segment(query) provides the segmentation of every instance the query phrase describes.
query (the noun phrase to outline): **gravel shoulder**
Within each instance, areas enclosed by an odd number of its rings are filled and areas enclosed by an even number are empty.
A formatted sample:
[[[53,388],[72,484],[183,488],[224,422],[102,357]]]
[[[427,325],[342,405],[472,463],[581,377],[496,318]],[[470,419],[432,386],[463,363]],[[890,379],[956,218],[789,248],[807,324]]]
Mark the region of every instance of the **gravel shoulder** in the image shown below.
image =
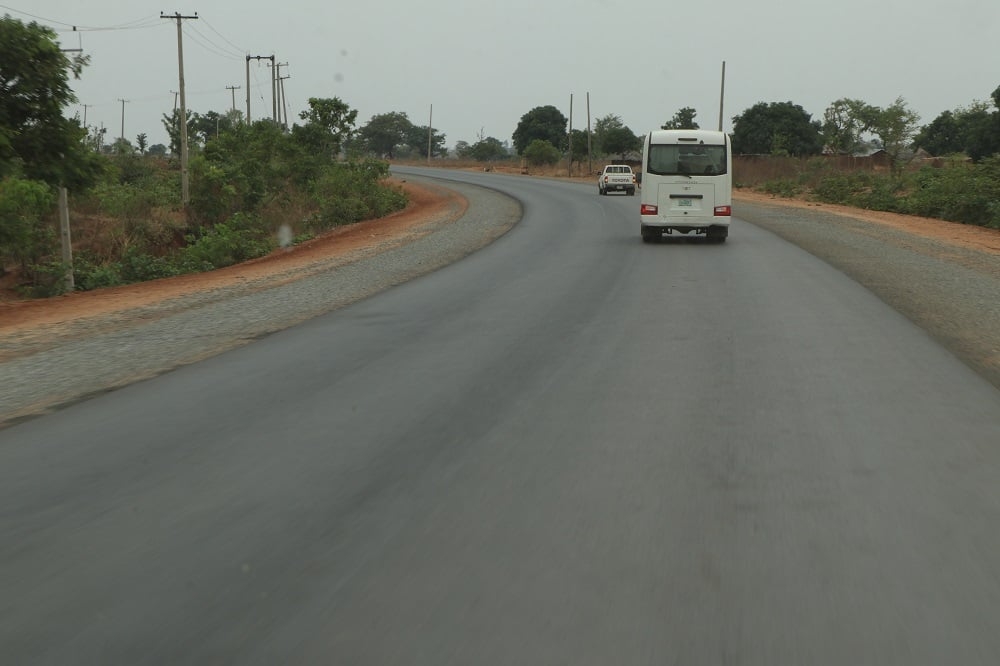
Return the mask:
[[[735,200],[736,216],[792,242],[856,280],[930,334],[1000,390],[1000,231],[936,220],[773,198],[745,192]]]

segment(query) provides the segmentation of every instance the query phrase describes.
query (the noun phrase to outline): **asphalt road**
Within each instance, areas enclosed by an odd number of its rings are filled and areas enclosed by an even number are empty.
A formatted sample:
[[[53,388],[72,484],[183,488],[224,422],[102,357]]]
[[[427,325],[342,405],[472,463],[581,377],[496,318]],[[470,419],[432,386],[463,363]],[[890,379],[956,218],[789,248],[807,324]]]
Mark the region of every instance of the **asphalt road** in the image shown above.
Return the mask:
[[[640,242],[635,197],[597,195],[596,187],[473,173],[447,176],[498,188],[520,199],[525,215],[517,227],[485,249],[446,268],[214,358],[0,431],[0,662],[68,664],[996,664],[1000,650],[1000,391],[860,284],[767,231],[736,219],[727,244]]]

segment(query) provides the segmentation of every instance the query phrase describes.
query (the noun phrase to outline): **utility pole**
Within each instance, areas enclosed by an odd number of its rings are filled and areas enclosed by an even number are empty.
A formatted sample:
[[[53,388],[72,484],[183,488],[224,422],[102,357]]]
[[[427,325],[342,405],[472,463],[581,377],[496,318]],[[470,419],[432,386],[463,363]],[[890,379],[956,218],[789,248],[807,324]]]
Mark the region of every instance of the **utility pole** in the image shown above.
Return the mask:
[[[179,124],[180,128],[180,146],[182,205],[187,206],[190,200],[188,165],[188,144],[184,76],[183,58],[182,19],[193,20],[199,19],[197,15],[185,16],[175,12],[172,16],[161,13],[161,18],[176,20],[178,45],[179,90],[180,110]]]
[[[279,111],[283,118],[281,122],[283,128],[287,130],[288,126],[287,111],[287,102],[284,89],[283,81],[292,77],[288,76],[285,76],[283,77],[279,77],[279,96],[280,100],[279,107]]]
[[[271,76],[272,98],[272,121],[277,125],[278,120],[277,117],[277,68],[275,64],[275,55],[270,56],[271,66]]]
[[[68,196],[68,191],[60,178],[60,184],[58,190],[58,209],[60,226],[61,252],[62,263],[65,268],[64,285],[67,292],[72,292],[75,288],[73,268],[72,247],[70,227]],[[59,49],[64,53],[82,53],[82,48],[76,49]],[[86,129],[86,110],[89,105],[84,105],[84,129]]]
[[[123,141],[125,139],[124,132],[124,122],[125,108],[125,104],[129,102],[129,100],[119,98],[118,101],[122,102],[121,123],[121,130],[120,137]]]
[[[433,104],[431,104],[430,109],[428,131],[428,152],[427,159],[428,165],[429,167],[431,162],[432,146],[433,124]]]
[[[273,64],[274,56],[254,56],[246,55],[246,82],[247,92],[246,96],[247,114],[247,124],[250,124],[251,114],[250,68],[249,66],[250,60],[271,60]],[[272,78],[272,95],[274,91],[273,84],[273,75]]]
[[[239,86],[226,86],[226,90],[227,89],[231,90],[232,98],[232,111],[235,112],[235,90],[242,88]]]
[[[725,60],[722,63],[721,87],[720,96],[718,130],[723,131],[723,109],[724,101],[725,79]]]
[[[587,120],[588,162],[588,175],[593,173],[592,158],[591,129],[591,121],[589,97],[589,92],[587,92],[586,97]]]
[[[573,95],[571,92],[570,96],[568,128],[568,171],[567,173],[568,177],[572,177],[572,119]]]

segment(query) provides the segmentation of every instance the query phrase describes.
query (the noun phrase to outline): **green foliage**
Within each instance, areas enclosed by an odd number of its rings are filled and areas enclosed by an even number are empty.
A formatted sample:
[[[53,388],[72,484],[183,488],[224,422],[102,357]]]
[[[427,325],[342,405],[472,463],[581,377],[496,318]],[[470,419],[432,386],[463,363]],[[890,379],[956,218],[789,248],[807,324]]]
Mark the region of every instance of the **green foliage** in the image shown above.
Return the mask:
[[[672,129],[688,129],[695,130],[699,129],[699,124],[694,120],[697,113],[695,109],[691,107],[683,107],[675,113],[672,119],[661,125],[661,129],[667,130]]]
[[[533,165],[549,165],[557,163],[561,158],[561,154],[559,150],[547,141],[540,139],[535,139],[527,146],[523,152],[524,157]]]
[[[824,145],[836,154],[852,155],[859,152],[864,148],[863,133],[871,130],[871,124],[874,119],[873,107],[860,100],[843,98],[834,102],[825,110],[822,128],[822,134]]]
[[[510,156],[505,145],[497,139],[493,137],[485,137],[469,147],[468,156],[479,161],[492,161],[506,159]]]
[[[789,102],[759,103],[733,118],[734,128],[732,140],[734,152],[738,154],[783,154],[800,156],[820,154],[822,146],[819,121],[811,121],[811,116],[800,106]]]
[[[624,160],[626,153],[634,151],[641,149],[643,139],[637,136],[627,127],[607,129],[602,139],[602,151],[606,154],[614,154],[619,156]]]
[[[560,151],[566,147],[568,119],[554,106],[549,105],[534,108],[522,116],[512,136],[514,146],[517,154],[527,156],[525,151],[536,140],[546,141]]]
[[[180,252],[179,265],[184,272],[194,272],[205,271],[232,265],[268,254],[274,247],[270,232],[259,217],[238,212],[227,221],[203,230],[200,235],[190,234],[185,238],[189,244]]]
[[[56,198],[52,187],[42,182],[11,177],[0,179],[0,274],[6,259],[16,263],[26,270],[32,265],[38,263],[55,249],[55,233],[53,228]]]
[[[901,172],[904,162],[903,156],[911,144],[918,128],[919,115],[908,108],[904,98],[898,97],[893,104],[885,108],[872,107],[870,111],[872,117],[870,123],[871,131],[877,136],[890,159],[893,170],[897,175]]]
[[[938,168],[924,167],[915,175],[915,185],[907,198],[907,213],[996,228],[1000,228],[1000,156],[994,156],[974,165],[959,165],[949,168]]]
[[[407,140],[411,135],[413,126],[405,112],[392,112],[373,116],[357,133],[358,145],[362,152],[378,157],[393,159],[400,147],[407,144]]]
[[[300,113],[300,119],[306,121],[304,125],[293,124],[292,135],[297,143],[312,152],[326,156],[331,160],[335,159],[340,153],[343,143],[353,135],[357,115],[357,111],[352,109],[344,102],[336,97],[333,98],[309,98],[308,103],[309,109]]]
[[[68,75],[79,76],[88,58],[69,58],[60,49],[55,32],[32,21],[29,25],[5,15],[0,20],[0,175],[18,175],[75,190],[86,187],[99,175],[100,167],[95,155],[83,144],[86,132],[77,121],[62,117],[63,109],[76,100],[68,81]]]
[[[787,198],[794,198],[802,193],[803,188],[793,181],[786,179],[780,179],[767,181],[758,186],[759,190],[766,193]]]
[[[314,196],[320,212],[311,222],[311,231],[318,232],[337,226],[383,216],[406,207],[406,197],[401,191],[383,186],[379,182],[388,176],[388,164],[379,161],[370,160],[356,163],[342,163],[329,170],[315,183]]]

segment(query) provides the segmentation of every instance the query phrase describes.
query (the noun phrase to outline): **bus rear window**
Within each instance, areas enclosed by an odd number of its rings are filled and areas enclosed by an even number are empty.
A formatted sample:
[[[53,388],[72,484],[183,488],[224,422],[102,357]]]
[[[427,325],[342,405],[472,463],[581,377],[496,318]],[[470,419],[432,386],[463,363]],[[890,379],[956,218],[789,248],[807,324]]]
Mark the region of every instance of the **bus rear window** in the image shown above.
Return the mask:
[[[649,148],[646,169],[650,174],[665,175],[721,175],[727,172],[726,148],[722,145],[689,145],[667,144],[651,144]]]

